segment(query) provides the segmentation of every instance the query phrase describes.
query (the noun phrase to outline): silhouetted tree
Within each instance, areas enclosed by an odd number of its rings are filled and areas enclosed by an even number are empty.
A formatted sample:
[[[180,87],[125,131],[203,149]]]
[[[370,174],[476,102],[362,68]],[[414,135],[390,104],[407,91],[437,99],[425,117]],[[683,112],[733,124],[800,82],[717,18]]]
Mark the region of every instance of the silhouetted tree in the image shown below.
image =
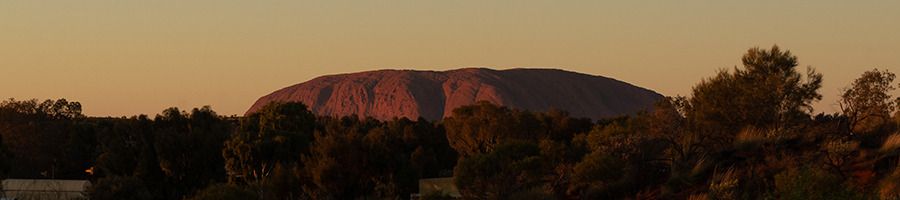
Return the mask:
[[[6,148],[2,140],[2,135],[0,135],[0,180],[6,179],[8,176],[11,166],[11,156],[7,149]]]
[[[500,199],[513,196],[519,193],[528,193],[543,186],[543,176],[549,172],[547,160],[541,155],[539,146],[533,143],[513,141],[509,141],[498,146],[490,153],[477,154],[461,159],[455,170],[455,183],[464,197],[468,199]]]
[[[154,145],[160,170],[164,173],[167,185],[173,188],[173,197],[179,198],[211,183],[225,180],[225,173],[223,157],[221,155],[224,141],[232,131],[231,125],[215,113],[208,105],[202,108],[195,108],[189,113],[184,113],[175,108],[169,108],[155,118]]]
[[[125,119],[97,119],[95,125],[94,124],[98,142],[96,162],[93,172],[97,176],[126,176],[139,175],[146,178],[161,177],[161,172],[158,168],[153,142],[152,133],[153,122],[144,115]],[[152,166],[147,164],[152,162]]]
[[[893,82],[896,76],[892,73],[888,71],[879,71],[877,68],[864,73],[852,83],[850,87],[845,89],[841,97],[840,103],[842,112],[849,120],[849,127],[854,132],[861,133],[870,132],[891,120],[891,115],[896,109],[896,104],[900,99],[892,99],[891,93],[894,89]]]
[[[366,147],[362,140],[364,134],[351,129],[340,132],[317,133],[315,141],[310,151],[310,155],[303,158],[305,172],[309,175],[311,184],[304,187],[304,190],[314,199],[353,199],[370,193],[374,187],[370,179],[366,175],[368,170],[379,170],[377,169],[369,169],[372,165],[369,164],[370,159],[366,157]]]
[[[821,87],[822,75],[814,71],[811,67],[807,69],[805,76],[796,70],[797,58],[788,51],[782,51],[777,45],[768,50],[756,48],[751,49],[742,57],[743,69],[737,68],[732,72],[722,70],[714,77],[704,80],[693,88],[692,97],[686,110],[687,117],[694,123],[699,131],[706,132],[712,132],[709,137],[720,137],[721,143],[730,143],[733,136],[746,127],[770,128],[780,130],[792,128],[801,121],[809,118],[812,102],[820,100],[822,96],[816,91]]]
[[[150,200],[154,198],[150,191],[141,179],[134,177],[111,176],[111,177],[102,178],[95,182],[88,190],[87,194],[91,199],[102,200],[119,200],[123,199],[144,200]]]
[[[296,163],[304,153],[308,151],[308,147],[313,138],[313,133],[316,123],[315,116],[301,103],[279,103],[275,102],[266,106],[259,111],[242,119],[239,129],[225,142],[222,154],[225,159],[225,166],[230,182],[252,182],[261,180],[269,176],[276,164],[287,164]]]
[[[564,139],[574,137],[573,131],[587,130],[584,121],[567,119],[567,113],[550,113],[542,116],[538,116],[530,112],[517,110],[495,105],[488,102],[483,101],[473,105],[461,107],[453,110],[453,115],[444,120],[449,143],[459,154],[461,158],[476,154],[490,152],[495,146],[508,140],[523,140],[536,141],[542,139]]]
[[[195,195],[186,200],[253,200],[258,199],[258,195],[251,190],[242,187],[237,185],[229,184],[213,184],[208,187],[198,191]]]
[[[83,178],[87,175],[83,171],[89,167],[94,144],[92,132],[85,129],[81,123],[84,117],[81,113],[81,105],[77,102],[70,102],[64,99],[40,101],[35,100],[21,101],[11,99],[0,103],[0,135],[3,139],[3,146],[7,148],[11,155],[10,162],[15,163],[10,170],[10,177],[21,178]]]
[[[662,135],[651,134],[649,125],[652,117],[644,113],[639,115],[627,118],[604,125],[598,125],[589,133],[578,135],[573,143],[584,146],[588,149],[589,154],[585,155],[582,160],[574,165],[571,184],[568,193],[583,199],[592,199],[627,198],[636,193],[663,182],[669,168],[666,152],[670,147]]]

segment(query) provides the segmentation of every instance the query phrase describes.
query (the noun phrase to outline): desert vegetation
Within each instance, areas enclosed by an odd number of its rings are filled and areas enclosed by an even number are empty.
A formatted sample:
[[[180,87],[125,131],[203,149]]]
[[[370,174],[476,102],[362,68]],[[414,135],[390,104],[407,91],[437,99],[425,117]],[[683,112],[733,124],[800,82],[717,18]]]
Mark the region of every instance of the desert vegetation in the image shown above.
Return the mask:
[[[80,103],[61,100],[8,100],[0,103],[0,174],[4,178],[88,179],[94,183],[88,194],[93,199],[408,199],[412,193],[418,193],[418,179],[454,176],[463,199],[900,199],[900,116],[899,99],[891,95],[896,86],[892,71],[873,69],[847,85],[841,96],[839,113],[814,114],[811,104],[819,100],[823,76],[812,68],[798,69],[797,56],[776,46],[769,49],[751,48],[742,58],[743,66],[723,71],[696,84],[689,97],[670,97],[657,103],[653,109],[627,116],[597,120],[571,117],[563,111],[534,112],[481,103],[455,109],[450,117],[437,121],[403,118],[383,121],[359,116],[332,117],[314,115],[307,106],[297,102],[274,102],[243,118],[221,116],[208,107],[185,110],[170,108],[153,117],[143,115],[124,118],[98,118],[82,116]],[[422,199],[447,199],[443,194],[423,194]]]

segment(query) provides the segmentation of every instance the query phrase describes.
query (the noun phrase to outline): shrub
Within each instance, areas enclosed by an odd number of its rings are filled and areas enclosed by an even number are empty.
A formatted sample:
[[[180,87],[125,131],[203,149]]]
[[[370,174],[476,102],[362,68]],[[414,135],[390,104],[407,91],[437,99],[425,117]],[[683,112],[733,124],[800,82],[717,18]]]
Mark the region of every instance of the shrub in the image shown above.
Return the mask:
[[[775,177],[776,194],[778,199],[861,199],[861,195],[857,194],[847,188],[839,176],[832,174],[820,169],[806,167],[802,167],[798,169],[789,169],[778,174]]]

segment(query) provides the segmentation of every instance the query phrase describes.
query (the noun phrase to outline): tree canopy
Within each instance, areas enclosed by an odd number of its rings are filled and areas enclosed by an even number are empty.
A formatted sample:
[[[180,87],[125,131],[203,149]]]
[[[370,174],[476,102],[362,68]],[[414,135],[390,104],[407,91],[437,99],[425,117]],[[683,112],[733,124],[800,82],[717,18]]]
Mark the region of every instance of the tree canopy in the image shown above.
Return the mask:
[[[896,106],[900,103],[900,98],[896,99],[892,99],[890,94],[895,88],[893,84],[896,75],[888,71],[879,71],[877,68],[864,73],[842,92],[840,103],[842,112],[849,120],[849,127],[854,132],[872,132],[874,128],[889,121],[893,112],[897,110]]]
[[[697,125],[696,130],[703,132],[710,132],[708,136],[716,138],[724,143],[730,143],[734,136],[742,130],[749,128],[762,128],[787,131],[796,128],[798,124],[809,117],[812,111],[812,103],[822,98],[818,91],[822,83],[822,75],[809,66],[804,74],[797,70],[798,60],[790,51],[782,51],[778,46],[774,46],[770,49],[750,48],[742,59],[743,67],[729,71],[723,70],[713,77],[702,81],[693,88],[692,95],[685,105],[686,116],[692,123]]]

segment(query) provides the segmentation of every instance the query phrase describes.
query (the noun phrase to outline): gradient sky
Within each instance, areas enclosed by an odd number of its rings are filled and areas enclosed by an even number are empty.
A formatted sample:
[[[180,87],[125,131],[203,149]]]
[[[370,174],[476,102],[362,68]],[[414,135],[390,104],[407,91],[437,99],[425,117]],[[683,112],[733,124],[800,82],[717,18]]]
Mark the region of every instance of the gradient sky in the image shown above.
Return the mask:
[[[826,98],[816,105],[816,112],[834,112],[839,91],[862,73],[876,67],[900,73],[900,1],[848,1],[826,0],[792,1],[771,0],[751,1],[542,1],[532,0],[362,1],[331,0],[325,1],[276,0],[239,1],[235,0],[58,0],[0,0],[0,98],[32,99],[63,98],[82,102],[87,116],[128,116],[143,113],[153,115],[170,106],[189,108],[210,105],[222,115],[242,114],[259,96],[322,75],[390,68],[440,70],[474,66],[484,66],[500,69],[519,67],[550,67],[615,78],[657,91],[665,95],[689,95],[692,85],[722,69],[736,66],[748,48],[757,46],[767,48],[775,43],[799,56],[801,66],[812,66],[825,75],[824,87],[820,91]]]

